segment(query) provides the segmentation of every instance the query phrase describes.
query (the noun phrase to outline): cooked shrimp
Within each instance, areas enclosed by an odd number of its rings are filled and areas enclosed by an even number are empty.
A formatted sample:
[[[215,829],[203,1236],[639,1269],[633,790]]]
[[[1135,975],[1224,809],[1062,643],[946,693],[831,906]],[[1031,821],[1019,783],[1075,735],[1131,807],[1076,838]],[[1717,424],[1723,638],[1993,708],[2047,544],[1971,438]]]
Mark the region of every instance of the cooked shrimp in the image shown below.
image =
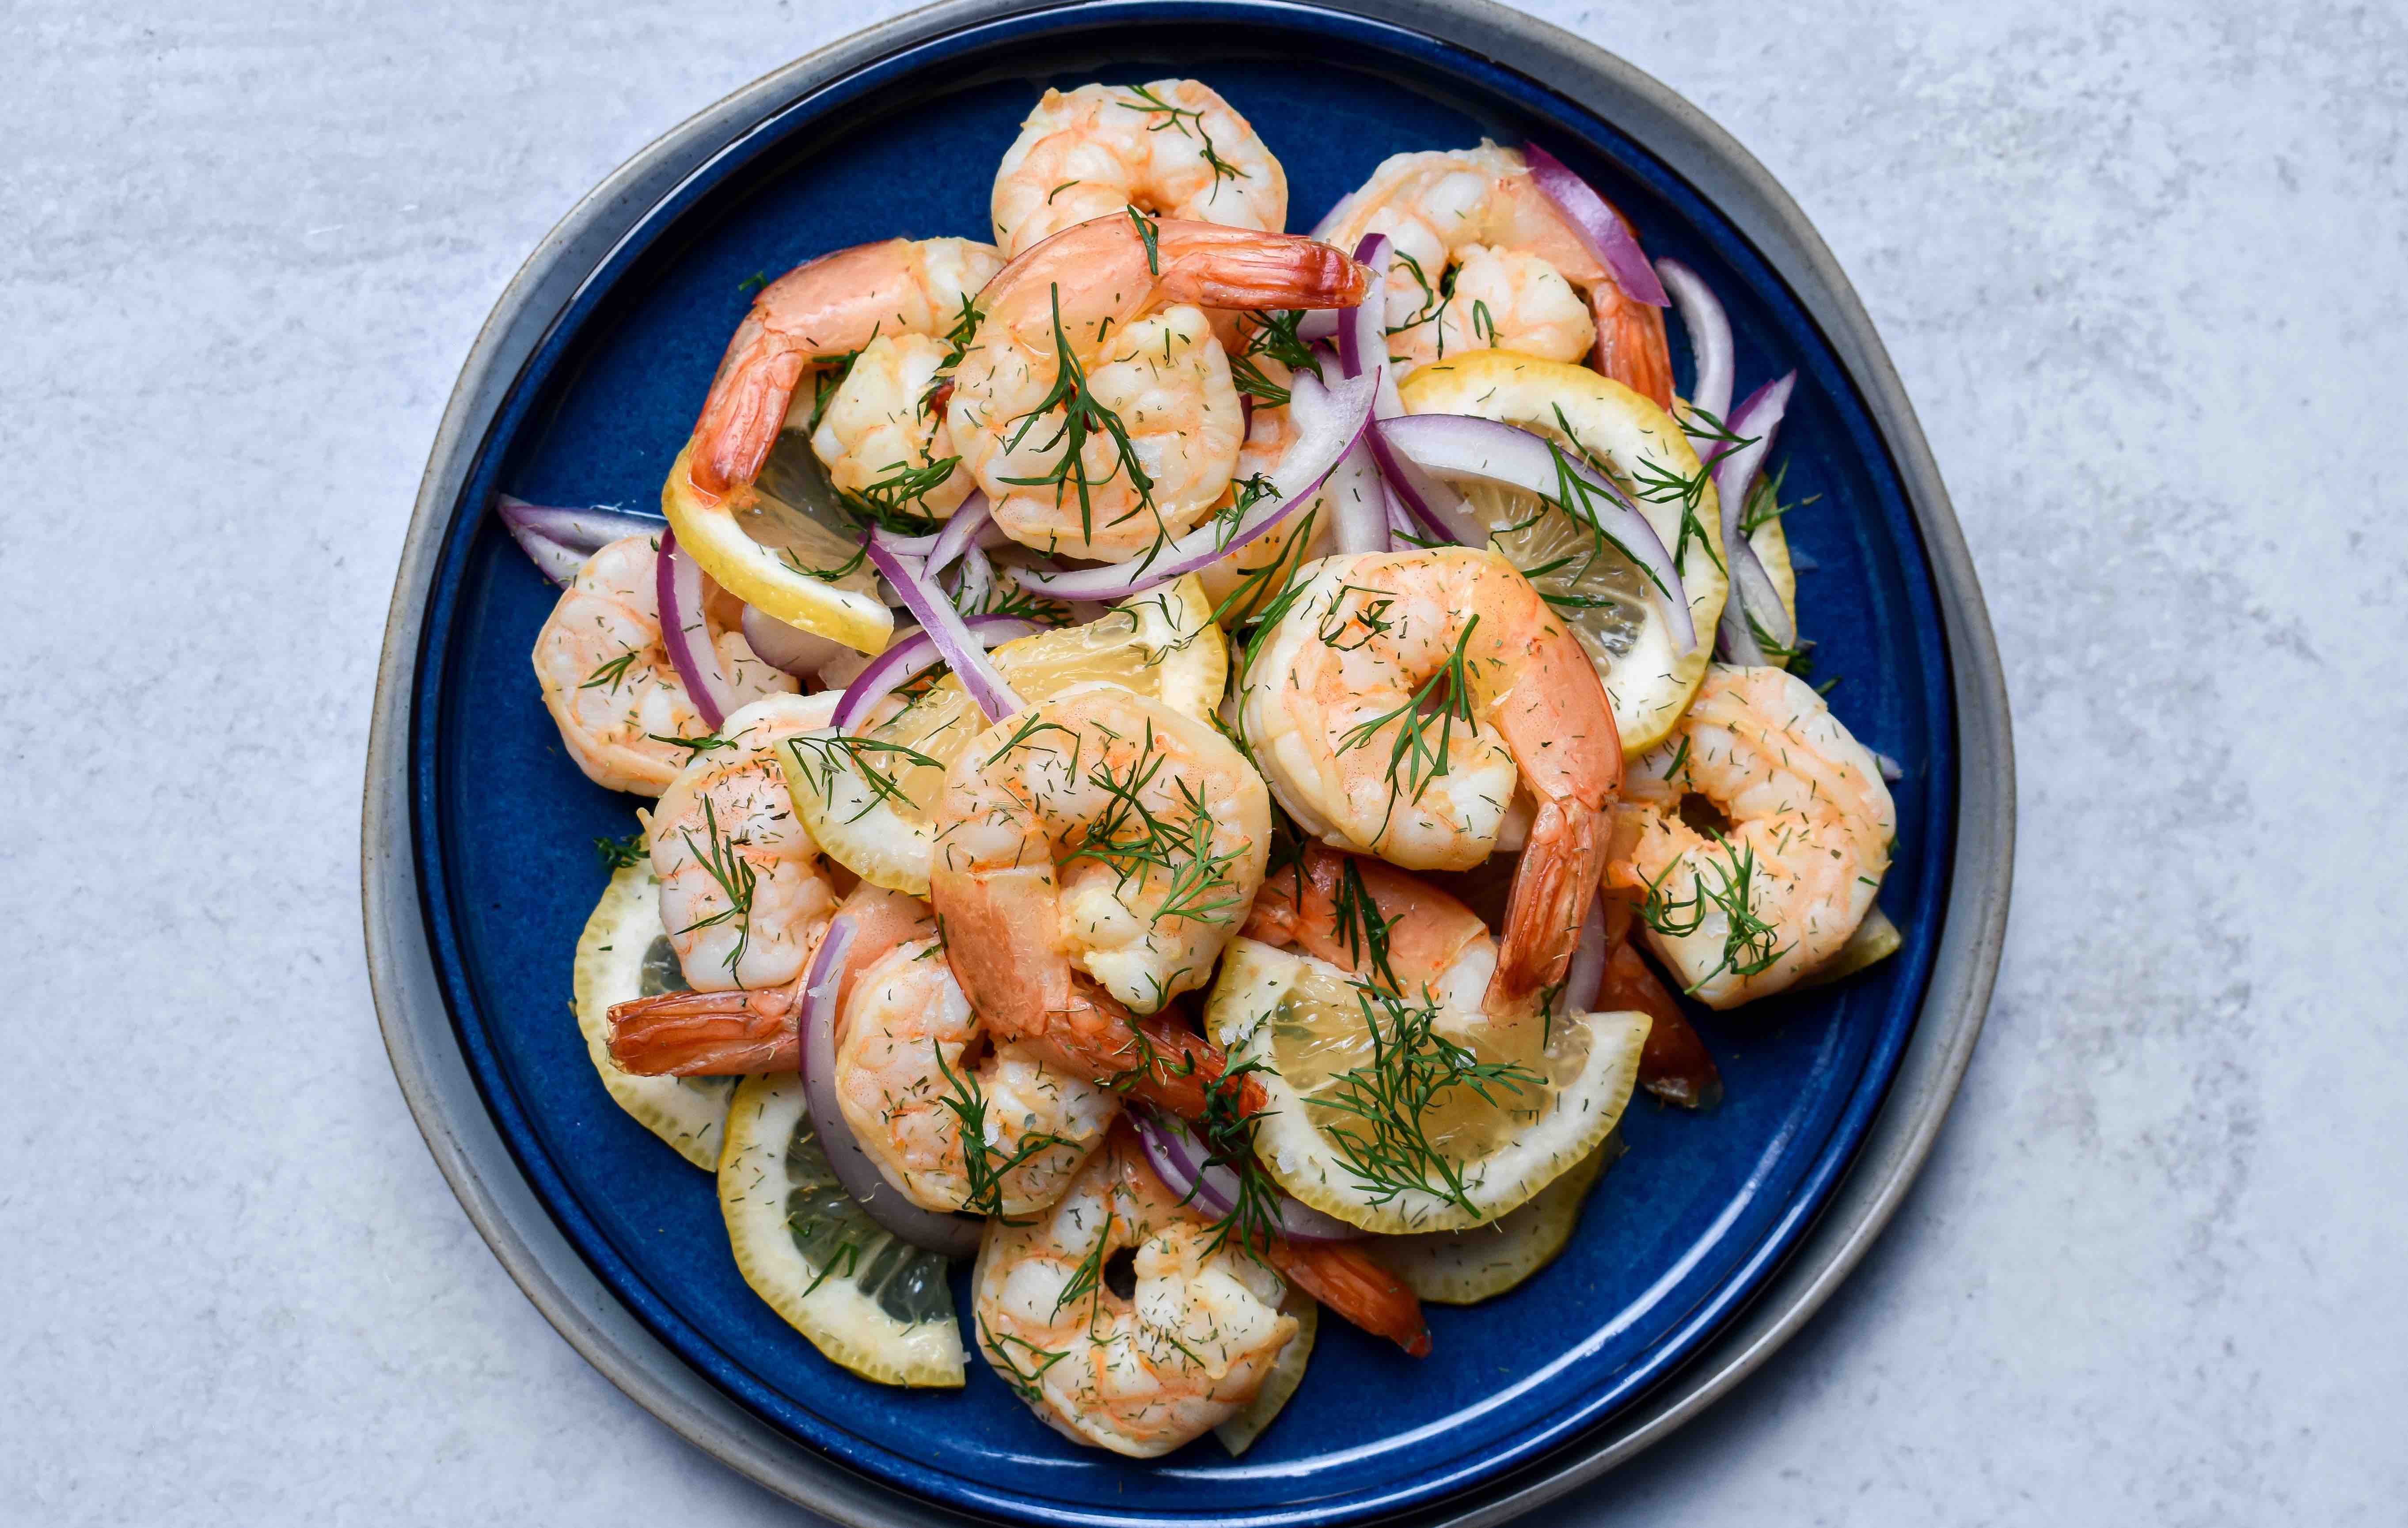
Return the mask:
[[[738,991],[666,992],[616,1005],[609,1011],[611,1055],[622,1068],[636,1075],[738,1076],[798,1070],[805,974],[783,987]],[[899,945],[929,935],[934,926],[925,903],[862,881],[839,908],[854,929],[836,998],[840,1012],[851,1000],[861,976]]]
[[[1011,538],[1039,550],[1104,561],[1123,560],[1197,523],[1225,496],[1236,466],[1244,422],[1222,343],[1202,308],[1340,307],[1361,302],[1369,282],[1364,269],[1327,246],[1289,236],[1121,214],[1079,224],[1013,259],[980,295],[984,317],[957,371],[948,418],[953,447],[992,503],[995,521]]]
[[[1867,914],[1887,866],[1895,828],[1895,807],[1872,755],[1845,730],[1810,686],[1782,669],[1714,665],[1674,735],[1633,764],[1626,801],[1617,809],[1609,884],[1641,897],[1649,944],[1692,993],[1717,1009],[1779,992],[1838,951]]]
[[[1288,186],[1283,169],[1247,121],[1209,87],[1196,80],[1173,79],[1140,86],[1084,85],[1068,93],[1049,89],[1003,158],[992,191],[995,239],[1007,257],[1017,255],[1057,232],[1132,206],[1150,215],[1275,233],[1285,228]]]
[[[978,1344],[992,1367],[1047,1423],[1072,1438],[1135,1458],[1154,1458],[1199,1436],[1250,1402],[1297,1324],[1279,1309],[1286,1291],[1282,1278],[1231,1242],[1213,1248],[1211,1233],[1154,1178],[1132,1136],[1124,1130],[1087,1166],[1051,1212],[1023,1223],[991,1221],[972,1278]]]
[[[1711,1108],[1722,1099],[1723,1088],[1718,1070],[1702,1039],[1669,990],[1631,942],[1636,920],[1630,902],[1621,897],[1605,898],[1607,959],[1595,1006],[1601,1011],[1638,1011],[1647,1015],[1651,1021],[1638,1071],[1637,1083],[1660,1099],[1693,1109]]]
[[[936,813],[932,899],[948,935],[948,954],[979,1008],[1008,1035],[1021,1035],[1056,1010],[1074,966],[1131,1009],[1148,1013],[1204,982],[1262,882],[1269,835],[1268,800],[1260,778],[1235,747],[1212,728],[1115,685],[1094,683],[1075,687],[995,725],[973,740],[950,773]]]
[[[1243,928],[1244,936],[1278,947],[1291,947],[1411,999],[1430,1002],[1450,1012],[1476,1013],[1496,966],[1496,941],[1476,912],[1453,896],[1384,862],[1308,842],[1296,862],[1270,872]]]
[[[748,706],[728,718],[714,746],[698,749],[646,818],[648,843],[660,886],[662,920],[689,987],[704,992],[781,986],[800,976],[838,900],[826,865],[793,807],[776,750],[785,739],[827,724],[838,695],[825,692],[814,696],[777,696]]]
[[[924,1208],[1022,1215],[1058,1201],[1119,1110],[1119,1096],[1083,1078],[1051,1069],[1025,1046],[1007,1043],[992,1047],[933,936],[901,944],[862,972],[843,1006],[834,1079],[838,1102],[865,1151],[896,1187]],[[974,1163],[966,1150],[964,1127],[976,1121],[980,1155]]]
[[[1302,827],[1326,842],[1417,869],[1468,869],[1491,854],[1518,782],[1538,805],[1514,877],[1495,972],[1484,1007],[1492,1013],[1521,1012],[1541,989],[1560,980],[1605,860],[1605,814],[1621,782],[1618,734],[1593,664],[1524,576],[1494,551],[1455,548],[1327,558],[1316,566],[1297,601],[1275,621],[1245,672],[1240,711],[1242,730],[1275,794]]]
[[[941,335],[962,319],[972,298],[998,269],[1001,257],[989,246],[957,238],[895,239],[840,250],[800,265],[763,289],[728,346],[694,432],[688,469],[694,487],[711,499],[752,483],[795,407],[809,408],[809,393],[797,395],[800,382],[812,366],[864,349],[879,336]]]
[[[1590,357],[1598,371],[1670,407],[1671,374],[1662,310],[1627,296],[1577,231],[1535,183],[1520,152],[1484,141],[1475,150],[1392,155],[1325,218],[1315,236],[1350,250],[1369,233],[1386,233],[1397,246],[1386,295],[1390,350],[1403,371],[1470,350],[1501,348],[1565,363]]]
[[[940,403],[941,372],[953,351],[947,341],[927,334],[881,334],[863,348],[830,395],[810,443],[838,491],[939,519],[948,518],[975,488],[972,478],[957,464]]]
[[[691,750],[662,738],[699,738],[710,732],[668,657],[662,637],[655,590],[656,541],[634,536],[598,549],[564,593],[538,635],[532,658],[545,704],[554,719],[570,757],[592,781],[608,789],[657,797],[693,755]],[[746,700],[796,690],[796,680],[757,659],[737,626],[740,608],[714,590],[703,610],[711,646],[735,693]]]

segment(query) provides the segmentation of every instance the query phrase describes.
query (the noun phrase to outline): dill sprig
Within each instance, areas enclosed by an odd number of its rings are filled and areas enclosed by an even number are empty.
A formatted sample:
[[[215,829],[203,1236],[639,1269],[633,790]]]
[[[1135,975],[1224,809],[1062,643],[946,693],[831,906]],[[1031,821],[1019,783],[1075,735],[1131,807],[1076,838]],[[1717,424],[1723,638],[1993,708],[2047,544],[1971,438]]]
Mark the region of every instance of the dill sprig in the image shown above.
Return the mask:
[[[840,498],[856,517],[901,534],[925,534],[932,528],[940,527],[943,521],[926,512],[925,495],[945,484],[960,463],[958,454],[927,460],[916,465],[907,463],[889,464],[884,476],[857,491],[840,493]]]
[[[816,772],[824,797],[840,769],[856,775],[869,789],[872,796],[848,821],[857,821],[882,803],[893,803],[904,809],[916,811],[920,805],[889,772],[874,767],[870,760],[880,755],[901,760],[903,764],[943,770],[943,762],[900,742],[855,735],[832,734],[825,735],[800,735],[788,739],[786,747],[798,766]],[[808,749],[814,757],[806,761],[804,751]]]
[[[1105,808],[1089,822],[1060,863],[1090,858],[1112,869],[1124,886],[1143,885],[1157,873],[1165,878],[1154,921],[1182,918],[1204,922],[1225,922],[1243,903],[1226,875],[1239,856],[1237,850],[1215,853],[1212,848],[1215,821],[1209,804],[1184,778],[1171,783],[1183,821],[1152,808],[1143,796],[1170,761],[1159,748],[1149,722],[1138,756],[1117,774],[1107,760],[1090,770],[1086,778],[1107,797]]]
[[[1015,450],[1039,421],[1058,407],[1063,412],[1058,429],[1039,449],[1061,453],[1054,469],[1032,478],[1002,479],[1012,486],[1054,486],[1057,504],[1068,490],[1074,486],[1080,502],[1082,538],[1093,539],[1092,492],[1125,471],[1139,497],[1139,506],[1112,522],[1153,509],[1153,478],[1144,471],[1126,429],[1117,413],[1096,401],[1061,320],[1058,283],[1051,289],[1057,366],[1054,386],[1037,406],[1020,418],[1018,429],[1006,443],[1006,450]],[[1101,479],[1091,479],[1082,453],[1089,438],[1100,431],[1111,441],[1118,460]]]
[[[1298,328],[1303,315],[1300,310],[1274,310],[1241,315],[1240,322],[1244,343],[1227,358],[1237,389],[1268,407],[1283,407],[1291,400],[1291,390],[1271,380],[1255,358],[1264,356],[1282,364],[1289,372],[1309,371],[1321,378],[1320,360],[1309,343],[1301,338]]]
[[[1280,1191],[1255,1151],[1256,1135],[1265,1111],[1244,1107],[1244,1078],[1266,1069],[1259,1061],[1250,1060],[1228,1066],[1204,1086],[1204,1110],[1196,1127],[1206,1150],[1202,1169],[1227,1168],[1237,1179],[1230,1209],[1211,1224],[1207,1256],[1233,1239],[1240,1248],[1255,1252],[1266,1249],[1280,1230]]]
[[[1137,99],[1133,101],[1123,100],[1116,103],[1129,109],[1164,116],[1165,120],[1149,125],[1150,132],[1176,129],[1183,136],[1193,136],[1200,142],[1204,161],[1213,173],[1215,181],[1246,178],[1246,172],[1224,160],[1218,155],[1209,133],[1203,125],[1201,108],[1181,108],[1161,98],[1148,86],[1129,87]]]
[[[1312,541],[1317,508],[1306,508],[1292,538],[1269,563],[1244,574],[1228,594],[1214,607],[1211,620],[1215,625],[1226,620],[1240,624],[1254,623],[1256,628],[1241,650],[1240,681],[1264,632],[1299,595],[1303,585],[1294,578],[1306,564],[1306,552]],[[1251,607],[1268,593],[1270,597],[1259,612]]]
[[[1369,744],[1393,722],[1398,724],[1386,765],[1393,805],[1401,771],[1412,800],[1418,801],[1430,783],[1449,772],[1453,727],[1459,721],[1469,729],[1474,723],[1467,650],[1481,619],[1476,613],[1467,621],[1447,661],[1398,707],[1354,727],[1341,736],[1336,751],[1341,752]]]
[[[1709,470],[1716,464],[1733,451],[1754,443],[1757,436],[1742,436],[1731,430],[1725,419],[1692,404],[1682,422],[1684,434],[1697,445],[1697,437],[1703,436],[1703,443],[1697,453]]]
[[[1481,1062],[1473,1051],[1436,1032],[1437,1005],[1414,1005],[1396,995],[1357,987],[1358,1000],[1372,1049],[1370,1062],[1340,1074],[1312,1107],[1344,1117],[1322,1129],[1373,1205],[1386,1204],[1407,1192],[1430,1193],[1477,1216],[1460,1165],[1446,1155],[1430,1135],[1426,1116],[1459,1089],[1469,1088],[1484,1101],[1498,1107],[1500,1093],[1521,1094],[1544,1086],[1541,1075],[1516,1062]]]
[[[1124,209],[1135,228],[1146,250],[1150,274],[1160,276],[1158,221],[1149,217],[1134,204],[1129,204]]]
[[[1717,909],[1725,916],[1725,947],[1717,964],[1683,990],[1691,993],[1726,970],[1742,978],[1757,975],[1772,966],[1791,948],[1779,943],[1780,929],[1755,911],[1755,882],[1758,868],[1752,846],[1732,846],[1718,834],[1708,835],[1724,849],[1725,860],[1719,864],[1708,851],[1687,858],[1692,866],[1689,895],[1676,899],[1668,894],[1664,883],[1684,861],[1677,860],[1648,883],[1639,909],[1641,920],[1659,935],[1681,939],[1696,933]]]
[[[813,407],[803,432],[807,436],[815,435],[832,397],[849,377],[862,351],[857,350],[826,358],[813,371]],[[877,329],[874,325],[870,338],[876,338]]]
[[[1763,525],[1818,501],[1822,495],[1813,494],[1793,503],[1783,503],[1780,497],[1787,464],[1785,461],[1767,472],[1760,472],[1750,486],[1741,518],[1741,534],[1751,536]]]
[[[1390,963],[1390,935],[1396,920],[1384,919],[1362,877],[1356,859],[1349,855],[1343,860],[1333,899],[1333,911],[1339,941],[1346,947],[1356,969],[1371,975],[1390,992],[1401,993],[1402,986]]]
[[[616,657],[597,666],[580,685],[580,690],[607,687],[614,693],[627,676],[631,666],[641,654],[639,649],[630,648]]]
[[[593,843],[606,871],[614,871],[642,863],[650,856],[644,835],[639,832],[621,837],[596,836]]]
[[[1015,1335],[994,1333],[982,1313],[977,1318],[982,1345],[994,1362],[999,1376],[1023,1401],[1033,1405],[1042,1402],[1041,1378],[1048,1370],[1068,1356],[1067,1350],[1049,1350]],[[1012,1354],[1015,1349],[1034,1362],[1032,1367],[1024,1370]]]
[[[955,1116],[963,1152],[964,1175],[968,1186],[962,1209],[966,1212],[1014,1223],[1003,1210],[1006,1181],[1011,1173],[1046,1151],[1071,1144],[1056,1134],[1029,1132],[1009,1154],[999,1151],[987,1138],[987,1102],[974,1070],[965,1065],[958,1073],[946,1062],[941,1042],[931,1040],[936,1064],[947,1088],[936,1102]]]
[[[690,758],[707,752],[738,747],[734,740],[714,734],[691,736],[653,734],[646,734],[647,739],[688,750]]]
[[[1383,335],[1390,336],[1405,333],[1426,324],[1435,325],[1437,359],[1444,359],[1443,313],[1453,301],[1456,268],[1451,265],[1442,270],[1437,281],[1432,282],[1418,261],[1400,249],[1395,251],[1395,258],[1410,273],[1422,293],[1422,306],[1402,322],[1384,326]]]
[[[738,841],[720,832],[710,796],[702,796],[706,821],[705,844],[697,846],[690,830],[680,831],[689,853],[702,864],[729,904],[716,914],[700,919],[675,933],[683,934],[734,921],[738,936],[724,964],[733,974],[749,944],[751,916],[758,879],[754,867],[740,854]]]

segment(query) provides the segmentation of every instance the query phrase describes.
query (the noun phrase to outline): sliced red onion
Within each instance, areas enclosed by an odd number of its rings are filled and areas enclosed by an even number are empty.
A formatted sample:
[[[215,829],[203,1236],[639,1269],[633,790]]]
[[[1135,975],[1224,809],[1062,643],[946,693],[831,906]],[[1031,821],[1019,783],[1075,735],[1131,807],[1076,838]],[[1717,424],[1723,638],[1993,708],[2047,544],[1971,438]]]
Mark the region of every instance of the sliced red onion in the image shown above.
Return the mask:
[[[1337,334],[1342,314],[1349,310],[1330,308],[1306,310],[1299,319],[1297,328],[1298,338],[1308,341],[1329,339]]]
[[[924,630],[913,630],[898,638],[855,676],[840,696],[829,724],[840,734],[854,731],[877,703],[922,670],[942,659],[938,641]],[[964,623],[973,641],[982,650],[1045,629],[1034,621],[999,615],[969,616]]]
[[[1135,1110],[1142,1148],[1163,1184],[1182,1200],[1190,1199],[1216,1217],[1232,1213],[1240,1187],[1236,1170],[1226,1165],[1207,1165],[1208,1151],[1184,1122],[1157,1109],[1140,1107]],[[1294,1200],[1283,1191],[1278,1193],[1280,1234],[1288,1239],[1311,1243],[1362,1240],[1365,1232]]]
[[[707,725],[716,732],[738,704],[720,667],[716,652],[710,642],[704,607],[703,575],[697,563],[678,551],[673,533],[663,528],[656,560],[655,591],[664,645],[685,690]]]
[[[747,642],[756,655],[775,668],[800,678],[813,677],[828,662],[850,649],[831,639],[777,620],[757,607],[748,605],[743,611],[740,627]]]
[[[1593,899],[1578,932],[1577,942],[1556,1001],[1555,1011],[1558,1015],[1593,1013],[1601,985],[1607,959],[1604,908],[1601,895]]]
[[[956,509],[942,530],[932,538],[933,544],[926,553],[926,575],[933,579],[977,543],[982,533],[991,529],[991,505],[983,492],[973,491]]]
[[[1269,477],[1271,491],[1249,509],[1232,535],[1212,523],[1197,526],[1147,557],[1125,563],[1052,575],[1013,567],[1012,576],[1027,587],[1059,599],[1085,601],[1117,599],[1152,590],[1211,564],[1268,533],[1316,494],[1362,436],[1369,419],[1376,384],[1369,378],[1349,378],[1326,385],[1308,371],[1292,378],[1289,414],[1298,437]]]
[[[801,1024],[801,1073],[810,1117],[831,1167],[846,1194],[884,1229],[906,1243],[950,1257],[968,1257],[976,1254],[983,1229],[982,1220],[926,1210],[910,1201],[865,1153],[840,1108],[835,1085],[835,1026],[847,959],[856,930],[851,914],[838,914],[824,935],[808,977]]]
[[[1873,755],[1878,771],[1885,782],[1895,783],[1904,779],[1904,768],[1897,760],[1885,753],[1875,751]]]
[[[1679,572],[1651,524],[1616,487],[1578,457],[1565,456],[1541,436],[1504,422],[1462,415],[1425,414],[1381,421],[1373,427],[1383,442],[1423,468],[1440,477],[1477,477],[1512,485],[1553,501],[1560,491],[1557,464],[1560,460],[1597,493],[1582,508],[1599,532],[1650,576],[1664,596],[1665,612],[1680,653],[1695,650],[1697,637]]]
[[[873,538],[867,555],[898,595],[990,721],[996,721],[1024,709],[1025,706],[996,671],[950,600],[926,578],[918,563],[885,550]]]
[[[1687,398],[1692,409],[1727,423],[1735,378],[1735,349],[1727,316],[1722,305],[1700,277],[1681,262],[1667,258],[1656,263],[1690,341],[1696,374]],[[1715,439],[1711,433],[1691,429],[1689,433],[1701,459],[1710,461],[1709,450],[1732,449],[1727,442]]]
[[[1390,490],[1419,529],[1420,539],[1484,547],[1490,542],[1487,530],[1472,513],[1467,501],[1450,485],[1422,469],[1388,441],[1383,432],[1376,428],[1367,433],[1374,458]]]
[[[565,587],[595,551],[610,542],[635,535],[653,536],[663,532],[665,521],[599,507],[580,508],[535,505],[509,494],[496,495],[496,512],[514,539],[551,582]]]
[[[873,542],[898,555],[925,559],[937,545],[941,533],[934,533],[919,536],[907,536],[881,527],[870,529],[869,536]]]
[[[966,611],[978,609],[985,603],[994,587],[993,565],[983,550],[973,545],[965,549],[961,555],[961,570],[953,598],[956,607]]]
[[[1667,293],[1627,224],[1611,204],[1560,161],[1535,143],[1526,143],[1523,150],[1538,188],[1555,205],[1589,246],[1592,252],[1610,272],[1622,292],[1632,300],[1660,307],[1670,305]]]
[[[1393,544],[1388,521],[1389,500],[1377,465],[1366,442],[1360,440],[1332,475],[1323,495],[1333,510],[1333,550],[1340,553],[1388,551]]]
[[[1770,575],[1741,529],[1746,497],[1773,444],[1795,387],[1795,371],[1759,388],[1736,408],[1726,424],[1732,435],[1750,438],[1748,444],[1725,452],[1714,464],[1713,477],[1720,502],[1721,528],[1732,586],[1718,630],[1718,650],[1730,662],[1761,665],[1769,660],[1755,633],[1757,627],[1784,649],[1796,645],[1796,627]]]

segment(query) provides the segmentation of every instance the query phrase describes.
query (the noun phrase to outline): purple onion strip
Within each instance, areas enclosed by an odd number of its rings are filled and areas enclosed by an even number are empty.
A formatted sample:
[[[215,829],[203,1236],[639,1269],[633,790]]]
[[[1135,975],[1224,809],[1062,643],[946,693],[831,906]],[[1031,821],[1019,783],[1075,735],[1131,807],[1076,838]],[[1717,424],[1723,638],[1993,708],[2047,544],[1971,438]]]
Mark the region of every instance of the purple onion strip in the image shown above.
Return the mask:
[[[655,593],[663,641],[672,664],[698,713],[715,734],[736,706],[710,641],[704,606],[702,573],[697,564],[678,550],[673,533],[663,529],[656,560]]]
[[[1691,409],[1727,424],[1735,377],[1735,348],[1727,311],[1702,278],[1683,263],[1667,258],[1656,263],[1689,339],[1696,373],[1687,397]],[[1711,450],[1730,451],[1730,444],[1694,428],[1688,432],[1703,461]]]
[[[1742,530],[1746,497],[1774,443],[1795,387],[1795,371],[1760,387],[1734,410],[1727,425],[1730,434],[1750,438],[1748,444],[1722,453],[1712,472],[1720,503],[1721,530],[1732,585],[1718,630],[1718,652],[1729,662],[1760,666],[1770,661],[1755,632],[1758,627],[1782,647],[1795,646],[1797,630],[1770,575]]]
[[[1631,231],[1609,203],[1574,172],[1536,143],[1526,143],[1523,150],[1540,190],[1569,220],[1626,295],[1636,301],[1658,307],[1670,306],[1670,299]]]
[[[993,722],[1025,708],[1025,705],[994,667],[982,646],[972,636],[952,602],[927,580],[918,564],[884,550],[873,539],[868,548],[869,558],[924,629],[988,720]]]

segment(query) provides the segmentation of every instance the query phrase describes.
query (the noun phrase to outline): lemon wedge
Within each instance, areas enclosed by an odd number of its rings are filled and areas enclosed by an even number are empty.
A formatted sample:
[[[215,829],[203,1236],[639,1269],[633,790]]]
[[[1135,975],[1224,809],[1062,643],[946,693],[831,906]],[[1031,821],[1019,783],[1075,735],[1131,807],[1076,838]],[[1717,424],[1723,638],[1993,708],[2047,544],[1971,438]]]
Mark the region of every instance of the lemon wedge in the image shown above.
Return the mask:
[[[688,450],[681,450],[663,487],[662,507],[679,544],[710,578],[742,601],[788,624],[872,654],[883,650],[893,635],[893,614],[878,596],[876,576],[858,556],[859,546],[768,490],[767,482],[714,503],[696,492],[688,476]]]
[[[833,1363],[874,1382],[909,1387],[958,1388],[965,1383],[966,1359],[942,1255],[910,1247],[887,1233],[843,1193],[813,1129],[800,1077],[789,1073],[749,1077],[734,1091],[718,1172],[719,1195],[735,1260],[748,1285]]]
[[[1205,1024],[1236,1064],[1255,1063],[1269,1104],[1256,1135],[1257,1155],[1281,1186],[1304,1204],[1363,1229],[1388,1235],[1455,1230],[1491,1222],[1518,1207],[1588,1155],[1616,1124],[1630,1096],[1650,1020],[1639,1013],[1592,1014],[1497,1026],[1480,1016],[1386,1000],[1325,962],[1241,938],[1231,944],[1206,1010]]]
[[[1376,1254],[1420,1300],[1433,1304],[1473,1305],[1508,1292],[1554,1261],[1570,1240],[1590,1190],[1623,1149],[1618,1130],[1571,1169],[1555,1179],[1526,1204],[1489,1225],[1459,1231],[1382,1238],[1370,1244]]]
[[[1317,1336],[1318,1303],[1292,1286],[1280,1310],[1297,1321],[1297,1331],[1278,1354],[1252,1402],[1212,1430],[1230,1457],[1242,1455],[1280,1414],[1301,1383]]]
[[[1544,361],[1507,350],[1482,350],[1423,366],[1402,384],[1399,394],[1409,414],[1454,413],[1513,423],[1561,443],[1575,443],[1609,470],[1675,557],[1699,644],[1680,654],[1661,615],[1659,595],[1636,564],[1598,540],[1584,521],[1522,490],[1484,482],[1458,483],[1474,513],[1490,527],[1493,544],[1526,573],[1572,627],[1603,678],[1627,755],[1641,753],[1669,735],[1702,681],[1727,593],[1717,496],[1684,433],[1670,414],[1623,385],[1580,366]]]
[[[1801,991],[1831,983],[1862,970],[1896,953],[1903,945],[1902,932],[1875,906],[1870,908],[1847,941],[1822,965],[1804,975],[1794,985],[1793,990]]]
[[[593,1064],[607,1092],[623,1109],[700,1169],[714,1170],[721,1156],[724,1124],[737,1078],[711,1077],[685,1078],[640,1076],[623,1071],[609,1055],[608,1013],[614,1004],[687,988],[658,911],[658,883],[648,859],[616,871],[580,934],[573,964],[573,1006]]]
[[[823,853],[879,887],[925,898],[934,835],[930,819],[945,773],[986,722],[955,677],[949,674],[853,741],[827,732],[796,739],[778,751],[797,812]],[[1163,588],[1131,597],[1092,622],[1021,637],[993,650],[994,664],[1018,695],[1032,705],[1083,682],[1115,683],[1201,721],[1223,698],[1228,665],[1226,644],[1198,578],[1191,575]]]

